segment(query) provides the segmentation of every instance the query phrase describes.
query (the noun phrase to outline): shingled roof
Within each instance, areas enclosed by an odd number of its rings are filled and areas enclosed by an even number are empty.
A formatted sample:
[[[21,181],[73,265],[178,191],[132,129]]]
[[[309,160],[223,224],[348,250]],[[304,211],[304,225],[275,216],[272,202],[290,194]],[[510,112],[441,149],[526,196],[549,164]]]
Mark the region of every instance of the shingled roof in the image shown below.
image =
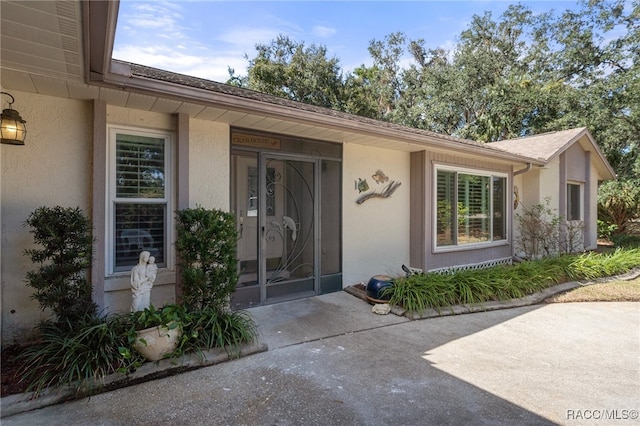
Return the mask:
[[[591,151],[596,153],[595,159],[596,165],[605,178],[614,179],[615,173],[607,161],[587,128],[583,127],[562,131],[556,131],[525,137],[488,143],[489,146],[511,153],[527,157],[541,161],[547,164],[569,148],[570,146],[579,141],[585,151]]]
[[[154,81],[166,87],[180,87],[194,89],[205,95],[198,97],[198,101],[207,101],[207,92],[211,93],[211,103],[215,104],[214,98],[227,97],[235,99],[244,99],[253,104],[252,108],[259,108],[258,103],[301,112],[308,112],[310,117],[329,117],[337,122],[350,123],[360,128],[367,127],[371,130],[379,129],[383,133],[395,132],[396,137],[410,138],[415,142],[438,141],[451,149],[453,144],[460,145],[460,149],[466,146],[472,149],[484,151],[489,155],[500,153],[500,157],[506,157],[519,162],[526,162],[538,165],[546,164],[578,140],[584,139],[586,149],[596,151],[598,155],[597,166],[606,178],[614,178],[615,174],[586,128],[580,128],[490,143],[486,143],[455,137],[426,130],[409,127],[334,110],[230,85],[133,63],[112,59],[117,74],[141,81]]]
[[[481,148],[484,150],[506,152],[481,142],[455,137],[426,130],[403,126],[397,124],[373,119],[287,99],[276,96],[213,81],[119,60],[113,59],[112,62],[129,70],[131,77],[147,79],[208,91],[213,93],[229,95],[234,97],[247,99],[264,103],[322,115],[374,127],[394,130],[404,133]],[[519,154],[513,154],[513,160],[524,161]]]

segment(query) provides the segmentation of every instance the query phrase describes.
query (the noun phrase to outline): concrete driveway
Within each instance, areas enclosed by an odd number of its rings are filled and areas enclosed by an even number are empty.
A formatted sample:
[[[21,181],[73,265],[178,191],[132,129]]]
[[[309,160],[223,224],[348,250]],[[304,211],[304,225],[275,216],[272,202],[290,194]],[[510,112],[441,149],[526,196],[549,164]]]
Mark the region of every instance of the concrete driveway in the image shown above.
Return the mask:
[[[344,292],[250,310],[259,325],[262,341],[269,345],[269,351],[187,373],[1,419],[3,425],[333,425],[434,425],[517,424],[616,425],[637,424],[640,405],[640,303],[585,303],[541,305],[413,321],[393,315],[376,316],[368,304]]]

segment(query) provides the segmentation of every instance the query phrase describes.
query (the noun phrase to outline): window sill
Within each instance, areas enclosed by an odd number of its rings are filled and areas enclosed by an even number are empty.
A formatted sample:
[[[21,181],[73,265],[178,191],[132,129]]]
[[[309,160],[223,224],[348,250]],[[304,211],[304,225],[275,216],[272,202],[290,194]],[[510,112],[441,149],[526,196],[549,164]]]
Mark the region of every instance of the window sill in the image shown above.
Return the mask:
[[[509,246],[508,240],[500,240],[500,241],[477,243],[472,243],[463,245],[441,246],[437,246],[433,248],[432,253],[436,254],[465,251],[486,249],[489,248],[504,246]]]
[[[131,288],[131,283],[130,272],[122,272],[105,277],[104,284],[104,291],[107,292],[130,290]],[[173,285],[176,283],[176,275],[175,271],[164,269],[165,270],[160,269],[158,273],[154,286]]]

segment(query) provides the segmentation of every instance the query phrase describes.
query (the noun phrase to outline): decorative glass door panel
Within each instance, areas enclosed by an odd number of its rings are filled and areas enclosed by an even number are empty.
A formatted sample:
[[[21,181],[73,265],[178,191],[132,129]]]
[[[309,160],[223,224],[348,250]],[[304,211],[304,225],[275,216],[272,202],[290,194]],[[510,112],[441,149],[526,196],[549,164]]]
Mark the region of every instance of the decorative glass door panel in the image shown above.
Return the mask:
[[[233,299],[234,308],[242,308],[316,294],[318,289],[317,280],[318,269],[316,255],[318,205],[316,193],[316,161],[295,159],[266,154],[258,155],[233,155],[233,203],[238,225],[238,265],[239,281]]]
[[[314,294],[316,290],[316,263],[315,236],[316,226],[315,165],[315,161],[304,161],[265,156],[263,173],[265,177],[264,196],[260,200],[263,204],[264,218],[262,229],[262,251],[265,255],[261,264],[265,283],[263,297],[264,302],[276,299],[300,296],[304,293]]]

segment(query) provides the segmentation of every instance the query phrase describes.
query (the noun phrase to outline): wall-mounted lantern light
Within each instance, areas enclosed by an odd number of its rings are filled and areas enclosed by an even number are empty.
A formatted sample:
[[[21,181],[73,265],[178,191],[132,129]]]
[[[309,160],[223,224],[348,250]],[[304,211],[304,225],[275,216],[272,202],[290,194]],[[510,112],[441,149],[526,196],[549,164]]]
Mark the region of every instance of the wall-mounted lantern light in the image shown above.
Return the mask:
[[[12,95],[6,92],[0,92],[0,93],[7,96],[12,99],[9,103],[9,108],[3,110],[0,119],[0,143],[4,144],[19,145],[24,145],[24,141],[26,136],[26,121],[22,119],[18,112],[10,107],[15,101]]]

